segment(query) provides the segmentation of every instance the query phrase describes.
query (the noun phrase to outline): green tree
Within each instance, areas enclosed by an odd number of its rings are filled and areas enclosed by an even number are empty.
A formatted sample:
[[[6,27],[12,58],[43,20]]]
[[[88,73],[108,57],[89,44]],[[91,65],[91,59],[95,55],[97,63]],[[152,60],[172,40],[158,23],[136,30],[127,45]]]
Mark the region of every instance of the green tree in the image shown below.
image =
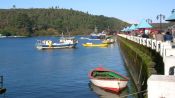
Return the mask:
[[[31,36],[31,35],[33,32],[32,27],[33,29],[33,25],[32,22],[30,18],[27,14],[23,13],[19,13],[17,16],[16,21],[16,27],[20,29],[20,28],[24,28],[28,34],[26,35],[30,36]]]

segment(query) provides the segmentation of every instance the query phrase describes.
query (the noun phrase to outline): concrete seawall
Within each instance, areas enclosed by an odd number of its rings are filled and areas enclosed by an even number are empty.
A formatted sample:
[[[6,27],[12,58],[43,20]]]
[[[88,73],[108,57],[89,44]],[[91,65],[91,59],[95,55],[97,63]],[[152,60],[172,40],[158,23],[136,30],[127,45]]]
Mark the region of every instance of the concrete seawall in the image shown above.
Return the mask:
[[[117,40],[122,53],[126,64],[129,71],[132,77],[139,93],[141,91],[147,90],[147,81],[149,77],[153,74],[163,74],[164,72],[164,66],[163,59],[160,54],[155,51],[157,50],[154,50],[142,44],[139,44],[135,42],[119,36],[117,36]],[[146,92],[142,92],[144,93],[140,93],[139,95],[141,98],[146,97]]]

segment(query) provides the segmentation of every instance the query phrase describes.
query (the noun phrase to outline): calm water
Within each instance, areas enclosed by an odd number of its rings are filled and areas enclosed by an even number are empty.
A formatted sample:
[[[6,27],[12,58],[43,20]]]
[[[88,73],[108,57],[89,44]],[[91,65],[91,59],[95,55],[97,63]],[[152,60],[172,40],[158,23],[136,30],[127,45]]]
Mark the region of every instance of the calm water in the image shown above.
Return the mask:
[[[89,41],[80,39],[79,40],[78,48],[74,49],[67,49],[45,50],[37,50],[35,47],[35,43],[37,39],[48,39],[57,40],[57,37],[35,37],[33,38],[6,38],[0,39],[0,75],[4,75],[4,85],[7,89],[6,96],[5,98],[99,98],[98,93],[99,95],[98,89],[97,92],[93,89],[92,85],[89,84],[89,80],[87,75],[90,70],[100,65],[109,69],[117,71],[120,73],[129,77],[128,73],[125,68],[117,43],[106,48],[87,48],[80,45],[85,42]],[[132,92],[131,81],[129,81],[127,90],[126,88],[124,92],[128,93]],[[108,95],[105,94],[106,98],[119,98],[114,94],[107,93]],[[93,41],[98,43],[101,41]],[[133,97],[127,97],[130,98],[135,98]],[[103,96],[105,95],[99,94]]]

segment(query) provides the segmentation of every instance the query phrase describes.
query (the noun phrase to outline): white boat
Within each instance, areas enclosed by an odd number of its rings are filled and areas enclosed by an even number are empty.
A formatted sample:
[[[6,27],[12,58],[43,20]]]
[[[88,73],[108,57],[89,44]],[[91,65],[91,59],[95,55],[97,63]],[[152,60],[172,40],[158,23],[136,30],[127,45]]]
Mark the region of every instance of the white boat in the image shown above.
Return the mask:
[[[105,38],[106,34],[102,33],[97,33],[99,34],[93,33],[90,34],[90,39],[101,39]]]
[[[6,36],[0,36],[0,38],[6,38]]]
[[[104,31],[100,33],[97,33],[98,31],[97,27],[95,25],[94,32],[90,34],[90,39],[101,39],[105,38],[106,34]]]
[[[119,73],[109,70],[106,69],[101,67],[97,67],[99,68],[96,68],[89,73],[89,77],[91,82],[95,85],[104,89],[113,91],[118,93],[119,92],[125,88],[127,87],[128,78],[119,74]]]
[[[63,38],[64,37],[60,38],[59,42],[54,42],[51,40],[38,40],[36,44],[36,48],[41,49],[53,49],[68,48],[75,48],[78,42],[78,40],[77,40],[73,37],[65,37]]]
[[[0,33],[0,38],[5,38],[7,36],[4,36],[1,34]]]
[[[89,84],[92,89],[96,94],[100,96],[100,98],[120,98],[120,95],[119,95],[115,93],[113,93],[109,91],[103,89],[91,83]]]
[[[115,42],[115,40],[113,39],[106,39],[102,41],[102,43],[109,44],[111,44]]]

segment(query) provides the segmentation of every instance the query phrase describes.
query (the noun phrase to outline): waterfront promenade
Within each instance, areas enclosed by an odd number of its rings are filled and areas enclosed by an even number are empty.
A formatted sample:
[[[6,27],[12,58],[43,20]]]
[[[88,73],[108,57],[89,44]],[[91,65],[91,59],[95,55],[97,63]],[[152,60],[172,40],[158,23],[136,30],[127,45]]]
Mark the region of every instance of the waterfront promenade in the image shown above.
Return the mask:
[[[175,90],[175,64],[175,52],[174,43],[169,42],[165,42],[157,41],[154,39],[145,38],[134,36],[127,35],[123,34],[118,34],[118,36],[119,36],[134,42],[140,44],[140,46],[143,46],[151,48],[153,51],[154,49],[156,53],[157,52],[162,56],[164,64],[164,74],[160,75],[156,74],[152,74],[148,79],[147,82],[148,87],[147,88],[147,92],[148,98],[174,98],[175,94],[174,92]]]

